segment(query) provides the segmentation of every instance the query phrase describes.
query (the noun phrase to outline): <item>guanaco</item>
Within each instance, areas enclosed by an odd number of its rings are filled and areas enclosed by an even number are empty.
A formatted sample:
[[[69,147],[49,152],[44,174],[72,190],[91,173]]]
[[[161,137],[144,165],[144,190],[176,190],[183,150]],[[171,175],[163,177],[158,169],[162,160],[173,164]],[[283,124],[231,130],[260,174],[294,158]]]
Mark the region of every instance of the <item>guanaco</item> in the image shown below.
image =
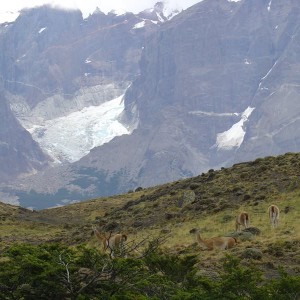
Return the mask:
[[[244,226],[245,229],[249,227],[249,224],[250,222],[248,213],[244,211],[245,212],[242,212],[237,216],[236,221],[236,231],[240,230],[241,226]]]
[[[98,231],[94,225],[93,227],[93,232],[102,245],[103,245],[103,249],[104,251],[108,250],[110,253],[110,257],[113,258],[114,256],[114,250],[120,250],[123,248],[124,244],[127,239],[127,235],[119,233],[114,235],[109,234],[111,235],[108,237]]]
[[[273,204],[268,207],[268,211],[270,223],[272,228],[276,228],[278,225],[279,218],[279,214],[280,210],[279,210],[278,206],[277,206]]]
[[[231,237],[215,237],[208,239],[202,239],[200,235],[199,229],[195,228],[189,231],[192,233],[196,234],[196,238],[198,243],[203,250],[208,250],[219,249],[224,250],[229,249],[233,247],[237,244],[237,240],[235,238]]]

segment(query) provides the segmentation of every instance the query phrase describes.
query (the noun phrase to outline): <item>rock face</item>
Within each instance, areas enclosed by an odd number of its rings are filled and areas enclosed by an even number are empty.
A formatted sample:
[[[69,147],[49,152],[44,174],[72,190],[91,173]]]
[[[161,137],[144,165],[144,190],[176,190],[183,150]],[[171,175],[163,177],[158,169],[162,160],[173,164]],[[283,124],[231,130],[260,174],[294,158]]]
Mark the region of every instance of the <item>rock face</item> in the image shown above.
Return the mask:
[[[237,1],[215,0],[204,0],[179,14],[159,27],[153,27],[156,22],[163,21],[161,3],[155,6],[156,21],[145,21],[146,15],[151,15],[153,11],[145,11],[138,16],[131,14],[116,16],[95,13],[86,20],[82,20],[77,12],[72,12],[64,29],[57,23],[60,33],[41,39],[50,27],[49,23],[45,24],[40,20],[51,20],[51,17],[29,18],[40,25],[35,27],[36,38],[22,44],[29,46],[11,53],[11,61],[1,62],[6,92],[10,95],[9,101],[15,105],[15,114],[21,114],[24,106],[16,104],[26,102],[26,110],[39,112],[34,116],[40,115],[42,102],[52,114],[63,113],[50,110],[51,104],[59,100],[68,111],[75,109],[73,103],[82,107],[87,100],[78,100],[78,90],[91,92],[91,88],[112,84],[118,89],[118,96],[132,83],[125,93],[125,110],[119,120],[134,132],[130,135],[118,137],[100,147],[95,148],[78,162],[45,171],[42,178],[37,175],[30,178],[31,188],[37,193],[47,192],[53,201],[82,199],[126,191],[141,186],[145,187],[196,175],[207,170],[258,157],[300,150],[300,107],[299,102],[300,84],[298,75],[300,38],[298,28],[300,24],[300,8],[297,0],[245,0]],[[17,38],[7,34],[9,30],[17,35],[20,30],[14,24],[7,29],[3,29],[1,37],[12,46]],[[40,65],[48,70],[46,77],[40,76]],[[27,64],[21,65],[31,55],[36,58]],[[109,100],[105,98],[95,97],[99,102]],[[26,18],[21,16],[23,30]],[[30,121],[22,116],[24,124]],[[55,178],[49,187],[49,178]],[[29,186],[25,179],[22,186]],[[31,69],[30,76],[25,70]]]
[[[19,123],[11,111],[6,99],[0,91],[0,166],[1,164],[0,173],[1,181],[6,183],[11,178],[21,174],[36,172],[44,169],[48,165],[49,157],[42,152],[37,143],[33,140],[31,136]]]
[[[83,19],[80,11],[72,10],[71,11],[55,9],[48,6],[43,6],[22,11],[20,15],[15,22],[7,24],[0,24],[0,52],[1,108],[0,113],[6,117],[0,121],[4,123],[6,137],[2,136],[1,143],[6,146],[9,136],[9,147],[6,151],[5,158],[0,166],[0,181],[3,177],[12,179],[19,175],[27,172],[31,173],[35,168],[31,161],[36,160],[39,169],[51,162],[46,154],[42,155],[42,151],[22,126],[31,131],[36,126],[42,126],[48,121],[79,111],[86,107],[97,106],[122,95],[128,86],[140,72],[138,63],[146,36],[159,26],[149,20],[145,26],[136,28],[134,26],[141,22],[141,18],[131,13],[126,13],[122,15],[111,13],[107,15],[97,10],[86,19]],[[25,153],[15,160],[14,145],[20,145],[20,151]],[[31,145],[24,140],[31,140]],[[26,154],[27,149],[33,153]]]
[[[94,150],[76,165],[82,166],[92,166],[111,171],[126,170],[131,181],[125,180],[127,184],[147,186],[197,174],[210,168],[216,168],[237,162],[291,151],[299,151],[300,147],[298,126],[300,113],[300,105],[296,99],[299,95],[299,86],[297,73],[299,40],[297,28],[299,24],[299,9],[296,1],[267,1],[253,0],[234,2],[219,0],[211,0],[202,2],[183,12],[162,26],[151,38],[145,46],[141,60],[141,74],[126,93],[125,98],[126,109],[121,120],[131,126],[138,126],[131,136],[117,139],[108,145]]]

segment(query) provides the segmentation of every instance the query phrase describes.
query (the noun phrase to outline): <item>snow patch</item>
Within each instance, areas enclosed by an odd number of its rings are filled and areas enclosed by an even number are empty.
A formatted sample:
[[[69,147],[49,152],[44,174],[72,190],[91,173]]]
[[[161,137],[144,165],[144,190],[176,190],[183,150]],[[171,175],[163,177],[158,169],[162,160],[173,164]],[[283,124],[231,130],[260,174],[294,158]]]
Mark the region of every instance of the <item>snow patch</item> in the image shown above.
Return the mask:
[[[132,133],[127,129],[118,121],[118,117],[124,109],[123,95],[98,106],[92,106],[84,108],[80,111],[74,112],[64,117],[60,117],[55,119],[45,121],[42,125],[35,125],[28,130],[32,136],[47,153],[58,163],[63,161],[74,162],[78,160],[89,153],[89,151],[95,147],[100,146],[118,136]]]
[[[125,10],[121,9],[114,9],[113,11],[112,9],[110,13],[116,15],[117,16],[121,16],[126,14],[127,12]]]
[[[144,19],[143,21],[138,23],[133,26],[133,29],[137,29],[145,27],[146,22],[145,21]]]
[[[271,0],[268,5],[268,8],[267,6],[268,11],[270,11],[272,2],[272,0]]]
[[[157,17],[160,22],[164,22],[165,21],[160,14],[156,12],[156,15]]]
[[[39,33],[39,34],[43,32],[47,27],[44,27],[40,29],[38,33]]]
[[[2,11],[4,12],[0,12],[0,24],[7,22],[14,22],[20,14],[20,12],[18,11]]]
[[[222,117],[235,116],[239,116],[239,113],[218,113],[214,112],[200,111],[190,111],[189,114],[200,115],[204,115],[214,117]]]
[[[233,125],[230,129],[224,132],[220,133],[217,134],[217,137],[215,146],[219,149],[226,150],[230,150],[234,148],[239,148],[243,141],[244,140],[245,132],[243,128],[244,123],[249,119],[249,117],[255,108],[249,107],[241,114],[241,120]]]
[[[261,88],[261,87],[263,80],[267,78],[268,76],[272,71],[277,64],[277,61],[276,61],[264,77],[262,77],[260,83],[259,82],[259,87],[257,88]]]

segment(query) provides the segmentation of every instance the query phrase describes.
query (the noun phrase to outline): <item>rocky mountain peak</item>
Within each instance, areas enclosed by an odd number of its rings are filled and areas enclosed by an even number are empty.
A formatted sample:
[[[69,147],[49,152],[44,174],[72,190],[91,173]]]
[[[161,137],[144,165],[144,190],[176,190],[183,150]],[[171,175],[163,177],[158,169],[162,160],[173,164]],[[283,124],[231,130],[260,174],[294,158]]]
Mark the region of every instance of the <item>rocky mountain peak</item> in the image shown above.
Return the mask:
[[[38,22],[31,35],[25,36],[18,24],[12,24],[0,33],[0,51],[2,55],[0,73],[3,79],[3,93],[19,122],[40,140],[47,136],[48,120],[60,125],[57,118],[80,112],[88,106],[99,106],[124,94],[125,110],[116,118],[130,133],[115,137],[98,147],[94,147],[83,157],[75,162],[49,169],[40,176],[36,174],[17,183],[23,189],[13,192],[25,202],[36,194],[35,202],[42,198],[39,194],[47,193],[52,202],[70,201],[123,192],[140,186],[145,187],[197,175],[204,171],[264,156],[300,151],[299,112],[300,84],[298,78],[300,37],[298,31],[300,16],[297,0],[249,0],[235,1],[212,0],[201,2],[185,10],[166,23],[160,14],[166,11],[162,4],[138,14],[114,15],[93,14],[87,19],[65,16],[70,32],[50,35],[50,25],[45,29]],[[37,132],[34,126],[41,126]],[[88,130],[94,134],[100,131]]]

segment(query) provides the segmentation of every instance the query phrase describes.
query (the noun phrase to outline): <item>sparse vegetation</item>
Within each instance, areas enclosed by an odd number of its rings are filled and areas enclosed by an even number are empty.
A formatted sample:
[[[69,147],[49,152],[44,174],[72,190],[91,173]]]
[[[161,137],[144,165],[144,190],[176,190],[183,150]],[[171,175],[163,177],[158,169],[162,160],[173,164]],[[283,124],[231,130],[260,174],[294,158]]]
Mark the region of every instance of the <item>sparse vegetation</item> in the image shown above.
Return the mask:
[[[90,200],[62,207],[38,211],[32,211],[0,203],[0,295],[0,299],[34,299],[34,293],[41,293],[39,299],[96,299],[100,294],[105,299],[286,299],[296,299],[300,297],[300,224],[299,220],[300,206],[300,154],[290,153],[276,157],[269,157],[219,170],[212,170],[199,176],[151,188],[137,188],[126,194],[110,197]],[[107,254],[101,253],[97,240],[91,236],[92,225],[96,225],[105,232],[121,231],[128,235],[128,242],[139,246],[140,253],[147,249],[147,244],[139,241],[153,240],[163,232],[168,234],[168,239],[153,251],[141,258],[131,257],[109,260]],[[238,240],[237,246],[225,252],[219,251],[201,251],[193,235],[188,234],[191,228],[200,228],[203,239],[215,236],[235,236]],[[244,238],[234,232],[236,215],[243,210],[248,211],[250,218],[250,226],[259,230],[259,235],[248,232],[251,238]],[[278,228],[273,229],[269,223],[267,209],[270,204],[277,204],[281,210]],[[66,263],[69,268],[72,284],[66,280]],[[124,279],[129,273],[133,274],[130,280]],[[238,281],[239,289],[232,288]],[[89,289],[79,289],[88,284]],[[30,277],[26,270],[32,270]],[[58,256],[64,253],[60,261]],[[21,257],[27,258],[21,263]],[[105,272],[100,274],[104,266]],[[27,274],[26,279],[22,274]]]

